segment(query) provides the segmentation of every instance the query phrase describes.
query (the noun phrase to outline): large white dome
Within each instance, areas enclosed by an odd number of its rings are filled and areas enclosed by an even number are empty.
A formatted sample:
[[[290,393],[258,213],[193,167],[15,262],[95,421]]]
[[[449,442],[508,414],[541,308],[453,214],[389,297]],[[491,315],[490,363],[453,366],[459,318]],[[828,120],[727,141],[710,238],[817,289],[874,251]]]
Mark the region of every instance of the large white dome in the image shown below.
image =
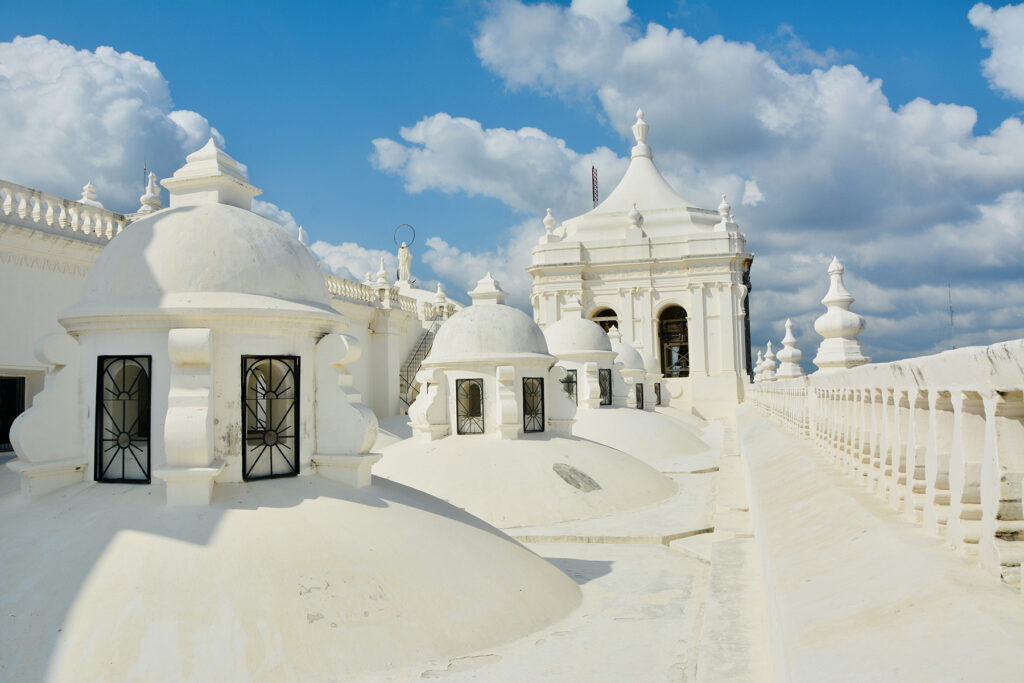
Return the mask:
[[[287,308],[331,310],[326,284],[315,260],[304,245],[279,225],[242,208],[219,202],[165,209],[131,224],[105,247],[86,278],[81,300],[66,316],[113,309],[200,308]]]
[[[616,362],[622,363],[624,370],[638,370],[645,371],[645,365],[644,360],[639,351],[631,345],[621,342],[612,342],[612,350],[616,352]]]
[[[549,352],[557,356],[569,355],[584,352],[612,352],[611,342],[608,336],[600,326],[592,321],[584,319],[562,319],[546,327],[543,332],[546,340]]]
[[[424,362],[425,366],[462,361],[516,359],[544,356],[550,358],[544,335],[538,325],[522,311],[502,304],[477,305],[460,310],[441,326],[434,340],[430,354]]]

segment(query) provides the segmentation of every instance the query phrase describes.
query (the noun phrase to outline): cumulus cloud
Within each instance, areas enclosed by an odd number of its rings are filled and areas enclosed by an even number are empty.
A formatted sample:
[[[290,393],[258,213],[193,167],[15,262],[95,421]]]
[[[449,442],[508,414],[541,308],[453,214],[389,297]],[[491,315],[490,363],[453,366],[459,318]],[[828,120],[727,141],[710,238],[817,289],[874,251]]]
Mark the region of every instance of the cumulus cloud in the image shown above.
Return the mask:
[[[380,267],[380,261],[382,257],[390,282],[396,280],[397,262],[397,255],[383,250],[365,248],[353,242],[344,242],[338,245],[319,240],[309,245],[312,252],[326,269],[333,274],[359,282],[363,281],[368,272],[374,278]]]
[[[700,42],[680,28],[651,23],[640,28],[625,2],[574,2],[569,7],[508,1],[494,4],[480,24],[473,44],[482,63],[513,89],[527,89],[568,99],[593,98],[605,119],[622,135],[626,152],[637,106],[645,108],[657,164],[682,195],[698,206],[715,208],[722,192],[729,194],[755,256],[753,306],[754,340],[780,339],[787,315],[803,326],[805,355],[810,359],[817,342],[809,324],[821,313],[829,259],[836,253],[848,264],[850,286],[870,323],[863,339],[878,360],[939,349],[949,336],[945,292],[947,281],[963,296],[961,322],[977,325],[958,339],[996,341],[1024,328],[1012,305],[980,293],[1024,290],[1019,229],[1024,222],[1020,193],[1024,183],[1024,123],[1012,116],[989,132],[976,133],[977,114],[972,107],[917,99],[895,108],[886,97],[881,82],[848,63],[850,55],[831,49],[819,54],[785,25],[765,47],[714,36]],[[490,130],[477,121],[438,114],[400,131],[400,138],[376,141],[374,163],[403,178],[409,191],[435,190],[493,197],[520,212],[538,216],[546,206],[566,207],[569,216],[587,209],[585,200],[564,199],[591,161],[554,136],[534,128]],[[1012,28],[1018,8],[991,9],[981,4],[971,11],[970,22],[988,32],[986,72],[998,87],[1017,93],[1016,71],[1024,59],[1013,55],[1023,31]],[[457,273],[459,260],[477,267],[509,260],[517,228],[512,228],[501,248],[481,254],[467,253],[446,241],[434,242],[437,267]],[[619,176],[627,160],[602,147],[603,164],[615,170],[602,174],[603,187]],[[522,282],[521,301],[530,281],[510,275],[510,285]]]
[[[102,46],[93,51],[78,49],[38,35],[0,43],[0,139],[4,142],[0,159],[0,176],[10,181],[77,199],[84,184],[91,179],[98,190],[98,197],[108,208],[128,212],[136,210],[144,189],[143,164],[163,179],[181,165],[186,155],[200,147],[211,135],[223,143],[221,135],[197,112],[174,109],[168,83],[154,63],[133,54]]]
[[[1014,98],[1024,100],[1024,4],[1005,6],[995,10],[986,4],[978,3],[968,12],[968,19],[975,28],[986,33],[981,42],[983,46],[991,50],[990,56],[983,61],[983,72],[994,88]]]

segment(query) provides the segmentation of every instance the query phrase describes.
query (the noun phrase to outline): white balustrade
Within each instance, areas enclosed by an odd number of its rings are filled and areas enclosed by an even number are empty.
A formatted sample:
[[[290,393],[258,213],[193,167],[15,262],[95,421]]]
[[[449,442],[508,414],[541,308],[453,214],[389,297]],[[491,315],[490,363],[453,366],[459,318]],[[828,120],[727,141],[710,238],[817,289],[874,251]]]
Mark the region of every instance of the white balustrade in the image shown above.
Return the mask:
[[[904,515],[906,519],[945,539],[948,546],[962,555],[977,558],[985,570],[1011,584],[1020,584],[1024,544],[1024,339],[982,347],[973,347],[883,364],[872,364],[825,374],[753,384],[749,391],[755,407],[799,436],[812,440],[837,467]]]
[[[0,219],[32,227],[36,226],[50,228],[72,238],[101,243],[108,241],[124,229],[128,221],[124,215],[104,209],[95,207],[6,181],[0,180]]]

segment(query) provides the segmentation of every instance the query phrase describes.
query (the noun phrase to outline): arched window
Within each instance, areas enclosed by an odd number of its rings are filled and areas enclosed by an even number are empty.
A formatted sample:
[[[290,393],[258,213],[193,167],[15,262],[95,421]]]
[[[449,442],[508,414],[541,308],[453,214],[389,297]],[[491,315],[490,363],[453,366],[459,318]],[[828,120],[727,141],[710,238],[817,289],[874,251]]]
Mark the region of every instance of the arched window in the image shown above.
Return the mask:
[[[106,482],[150,483],[150,374],[151,356],[100,356],[98,362],[95,460],[95,481]]]
[[[613,326],[618,328],[618,318],[616,312],[612,309],[608,308],[598,309],[591,317],[591,320],[600,325],[607,333]]]
[[[299,475],[298,447],[299,405],[299,358],[292,356],[269,357],[263,356],[243,356],[243,388],[242,429],[244,437],[243,452],[243,479],[247,480]]]
[[[456,381],[457,434],[484,434],[483,397],[483,379],[461,379]]]
[[[666,377],[689,377],[689,364],[687,318],[685,310],[678,306],[671,306],[662,311],[659,321],[659,338],[661,353],[661,360],[662,374]]]

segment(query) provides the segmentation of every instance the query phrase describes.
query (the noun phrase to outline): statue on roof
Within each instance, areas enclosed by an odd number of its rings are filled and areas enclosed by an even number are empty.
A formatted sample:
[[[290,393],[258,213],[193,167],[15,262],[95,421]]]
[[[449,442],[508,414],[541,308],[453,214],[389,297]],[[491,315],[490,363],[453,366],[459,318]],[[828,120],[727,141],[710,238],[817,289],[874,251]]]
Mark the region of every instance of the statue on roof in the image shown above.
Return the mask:
[[[412,254],[404,240],[398,250],[398,262],[399,266],[398,273],[398,281],[410,281],[410,273]]]

